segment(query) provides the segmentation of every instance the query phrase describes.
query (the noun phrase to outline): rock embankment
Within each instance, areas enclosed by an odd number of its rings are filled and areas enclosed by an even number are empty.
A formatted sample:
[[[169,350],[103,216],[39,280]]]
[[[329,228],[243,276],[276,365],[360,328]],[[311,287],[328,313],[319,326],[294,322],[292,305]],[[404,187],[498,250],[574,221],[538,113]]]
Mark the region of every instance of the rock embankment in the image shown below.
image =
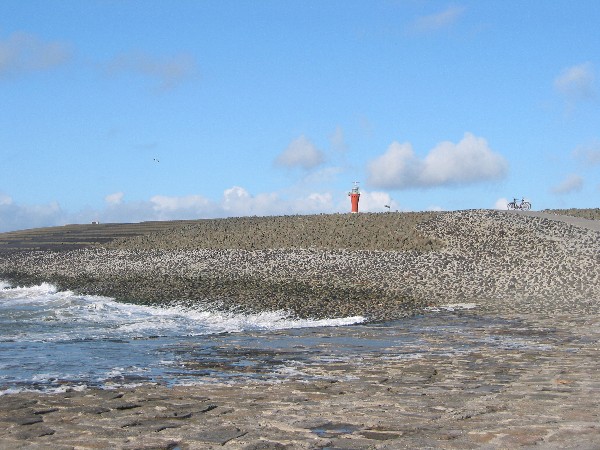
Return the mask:
[[[474,210],[454,212],[411,214],[328,215],[307,217],[230,219],[181,224],[167,230],[114,241],[104,246],[63,252],[37,251],[8,252],[0,261],[0,277],[21,284],[51,281],[60,287],[88,294],[108,295],[121,300],[153,304],[182,303],[189,305],[201,303],[215,307],[253,311],[284,309],[303,317],[332,317],[363,315],[375,320],[393,319],[409,314],[425,306],[462,302],[474,303],[493,310],[539,311],[543,310],[597,312],[600,295],[600,233],[550,219],[497,211]],[[362,249],[360,240],[352,241],[351,236],[364,236],[367,242]]]
[[[302,249],[314,248],[335,250],[340,249],[352,250],[415,251],[423,252],[441,249],[444,245],[439,241],[425,235],[417,229],[418,224],[435,216],[433,212],[396,213],[381,214],[341,214],[294,216],[243,217],[221,219],[211,219],[185,223],[176,223],[172,228],[153,231],[133,237],[116,239],[105,246],[114,249],[178,250],[203,249],[239,249],[243,250]]]

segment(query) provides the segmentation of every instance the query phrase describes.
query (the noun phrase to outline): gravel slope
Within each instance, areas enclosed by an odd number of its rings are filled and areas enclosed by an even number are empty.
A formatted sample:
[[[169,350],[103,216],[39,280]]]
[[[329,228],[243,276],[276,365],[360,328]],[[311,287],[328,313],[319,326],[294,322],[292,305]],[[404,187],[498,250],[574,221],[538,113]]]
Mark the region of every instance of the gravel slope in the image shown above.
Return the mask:
[[[363,315],[375,320],[391,319],[413,313],[425,306],[462,302],[475,303],[490,310],[567,311],[574,308],[591,313],[597,311],[600,297],[600,231],[530,214],[483,210],[471,210],[439,213],[415,214],[326,215],[322,216],[236,219],[183,223],[144,235],[114,241],[105,246],[60,252],[15,252],[5,255],[0,262],[0,277],[22,284],[52,281],[64,289],[111,296],[121,300],[157,304],[172,303],[209,304],[215,307],[252,311],[284,309],[303,317],[331,317]],[[367,249],[355,249],[361,242],[345,239],[352,235],[365,236]]]

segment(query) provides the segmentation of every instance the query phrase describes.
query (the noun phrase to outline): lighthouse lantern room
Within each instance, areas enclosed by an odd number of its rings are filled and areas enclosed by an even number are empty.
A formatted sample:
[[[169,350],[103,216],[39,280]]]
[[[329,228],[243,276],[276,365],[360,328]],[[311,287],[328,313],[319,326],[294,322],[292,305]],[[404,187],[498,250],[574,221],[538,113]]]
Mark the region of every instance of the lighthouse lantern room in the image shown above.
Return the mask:
[[[360,195],[359,187],[358,186],[359,182],[355,181],[352,190],[348,193],[348,197],[349,195],[351,199],[351,212],[354,213],[358,213],[358,207]]]

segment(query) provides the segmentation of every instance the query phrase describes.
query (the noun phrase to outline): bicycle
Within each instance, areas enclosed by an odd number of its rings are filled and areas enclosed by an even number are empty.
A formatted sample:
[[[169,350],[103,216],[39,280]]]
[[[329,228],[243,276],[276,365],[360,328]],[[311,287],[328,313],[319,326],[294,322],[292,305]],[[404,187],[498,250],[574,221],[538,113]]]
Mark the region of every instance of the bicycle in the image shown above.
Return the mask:
[[[526,201],[523,197],[521,201],[522,202],[518,203],[517,204],[517,200],[515,197],[513,201],[507,204],[507,209],[510,210],[520,210],[527,211],[531,209],[531,203]]]

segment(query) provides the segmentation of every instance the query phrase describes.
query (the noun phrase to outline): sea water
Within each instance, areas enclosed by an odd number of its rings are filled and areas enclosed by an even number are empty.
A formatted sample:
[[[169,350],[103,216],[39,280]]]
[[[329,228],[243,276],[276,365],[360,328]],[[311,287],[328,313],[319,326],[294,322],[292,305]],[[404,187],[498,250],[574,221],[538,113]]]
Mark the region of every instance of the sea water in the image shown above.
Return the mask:
[[[48,390],[92,386],[116,386],[148,381],[175,382],[179,379],[189,379],[179,364],[182,348],[189,349],[198,345],[204,348],[218,347],[220,342],[226,345],[229,337],[246,333],[261,333],[311,327],[333,327],[363,322],[363,317],[322,320],[295,320],[283,312],[255,314],[237,314],[178,307],[151,307],[117,302],[107,297],[79,295],[69,291],[58,291],[53,285],[45,283],[34,287],[13,287],[0,280],[0,394],[22,389]]]
[[[15,287],[0,280],[0,395],[23,391],[55,392],[92,387],[115,388],[153,382],[164,385],[259,381],[276,382],[286,379],[307,380],[323,377],[323,368],[360,366],[390,359],[398,360],[454,357],[492,347],[503,349],[527,348],[543,352],[548,344],[543,336],[524,333],[518,323],[478,315],[475,304],[447,305],[410,318],[388,323],[367,323],[362,316],[319,320],[298,320],[283,311],[255,314],[236,314],[214,310],[177,307],[153,307],[122,303],[106,297],[79,295],[69,291],[59,291],[51,284],[28,287]]]

